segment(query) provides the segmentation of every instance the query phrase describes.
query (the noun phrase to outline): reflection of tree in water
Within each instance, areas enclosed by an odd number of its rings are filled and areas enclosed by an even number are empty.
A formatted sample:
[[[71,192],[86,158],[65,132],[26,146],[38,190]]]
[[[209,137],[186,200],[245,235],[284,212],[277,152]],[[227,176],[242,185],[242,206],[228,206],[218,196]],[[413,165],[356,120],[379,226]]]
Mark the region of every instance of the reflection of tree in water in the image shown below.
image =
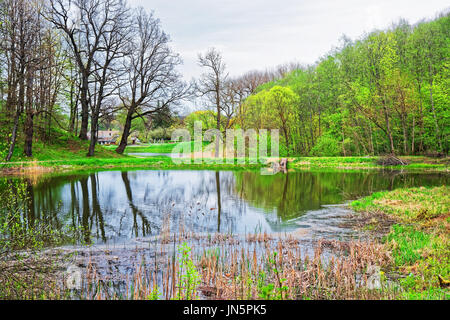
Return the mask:
[[[27,203],[28,201],[27,206],[25,210],[26,211],[27,219],[31,228],[33,228],[35,223],[36,216],[35,205],[33,187],[31,180],[32,179],[25,179],[26,185]]]
[[[61,178],[57,177],[43,180],[38,185],[29,187],[31,197],[29,209],[39,207],[38,212],[46,213],[44,219],[50,219],[60,226],[67,225],[81,228],[85,242],[89,243],[91,239],[105,241],[113,237],[137,237],[146,236],[159,231],[167,216],[170,215],[171,230],[175,231],[183,223],[197,231],[215,231],[220,229],[222,209],[216,199],[220,194],[223,183],[233,183],[233,177],[231,173],[223,177],[217,172],[195,172],[186,184],[177,184],[178,176],[183,173],[176,173],[152,171],[143,180],[143,175],[138,172],[121,172],[119,179],[115,178],[113,184],[106,183],[103,175],[108,176],[108,172],[85,175],[72,175]],[[189,217],[186,213],[190,207],[195,208],[195,214]],[[227,185],[224,189],[231,190],[231,186]],[[61,203],[67,205],[58,209]],[[35,215],[30,209],[29,215]],[[229,220],[236,219],[232,216]],[[118,201],[120,206],[115,205]]]
[[[402,186],[435,185],[447,182],[447,176],[436,174],[404,174],[400,172],[347,172],[343,173],[329,172],[294,172],[286,175],[264,176],[256,172],[171,171],[139,171],[121,172],[113,171],[79,175],[73,175],[43,178],[36,183],[29,179],[23,179],[28,196],[23,213],[27,215],[31,225],[37,218],[57,228],[64,226],[80,227],[84,232],[84,239],[87,243],[91,238],[102,241],[114,239],[146,236],[159,233],[164,223],[170,223],[170,231],[174,232],[184,227],[185,231],[206,232],[234,232],[247,226],[249,216],[270,224],[273,217],[282,221],[298,217],[308,210],[314,210],[325,204],[336,204],[380,190],[390,190]],[[0,188],[8,188],[8,183],[4,182]],[[261,216],[261,210],[268,213]]]
[[[382,190],[392,190],[399,187],[409,187],[423,185],[437,185],[441,179],[446,179],[445,175],[435,174],[404,174],[397,172],[382,171],[366,172],[347,172],[343,173],[329,172],[297,172],[267,176],[260,175],[259,172],[250,172],[235,172],[236,180],[235,191],[244,199],[253,205],[271,212],[276,207],[278,217],[283,220],[294,219],[309,210],[318,210],[322,205],[331,204],[339,204],[350,199],[354,199]]]
[[[217,201],[217,232],[220,232],[220,228],[221,224],[220,220],[221,218],[221,202],[220,183],[220,174],[217,170],[215,174],[216,183]]]
[[[56,185],[55,188],[49,189],[38,189],[35,182],[28,178],[22,180],[26,183],[27,197],[27,205],[23,212],[27,214],[29,223],[32,227],[37,219],[56,229],[61,229],[64,223],[59,215],[61,206],[60,198],[62,193],[63,185]]]
[[[129,204],[132,211],[133,217],[133,226],[134,234],[137,238],[139,235],[137,217],[138,215],[141,220],[142,234],[142,236],[147,236],[145,235],[151,234],[151,227],[149,222],[146,216],[137,207],[133,202],[133,198],[129,180],[128,176],[128,172],[122,172],[122,178],[125,188]]]

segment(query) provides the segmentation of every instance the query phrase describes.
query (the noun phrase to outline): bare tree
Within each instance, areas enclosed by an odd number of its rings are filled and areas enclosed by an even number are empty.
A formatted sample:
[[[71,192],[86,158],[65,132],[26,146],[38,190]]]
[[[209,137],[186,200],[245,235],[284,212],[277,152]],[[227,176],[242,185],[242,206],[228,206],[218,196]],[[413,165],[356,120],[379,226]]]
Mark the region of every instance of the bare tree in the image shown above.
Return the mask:
[[[227,118],[227,123],[226,128],[228,129],[232,124],[231,118],[236,117],[235,121],[242,122],[241,116],[243,115],[242,108],[243,103],[248,96],[255,93],[258,87],[263,84],[272,80],[272,75],[267,71],[251,71],[237,77],[227,80],[225,84],[224,97],[224,105],[223,109],[224,113]]]
[[[45,16],[55,27],[63,32],[72,51],[80,74],[81,125],[79,137],[83,140],[87,140],[88,124],[89,120],[90,96],[90,79],[95,71],[95,60],[98,53],[105,50],[104,43],[105,34],[111,32],[111,27],[117,18],[117,9],[124,6],[123,0],[48,0],[48,4]]]
[[[134,119],[141,118],[145,121],[148,116],[170,112],[170,106],[177,103],[189,95],[190,88],[184,83],[180,81],[180,76],[175,69],[181,62],[179,55],[174,53],[169,46],[170,39],[162,29],[159,20],[154,18],[153,14],[148,14],[141,8],[136,11],[133,20],[132,40],[129,44],[130,54],[125,58],[124,65],[127,85],[119,89],[119,96],[127,113],[121,140],[116,152],[120,154],[124,152]]]
[[[12,129],[9,141],[9,149],[6,158],[6,162],[11,159],[15,147],[19,126],[19,120],[24,111],[27,103],[27,111],[32,105],[32,91],[34,72],[37,64],[35,51],[38,37],[37,32],[39,32],[37,17],[35,13],[33,3],[25,0],[6,0],[1,3],[2,20],[1,23],[1,36],[2,49],[5,53],[8,64],[8,93],[6,104],[6,109],[13,119]]]
[[[68,95],[68,101],[70,109],[69,112],[69,132],[73,134],[77,135],[78,127],[78,122],[77,124],[78,116],[78,111],[80,95],[80,79],[77,64],[72,62],[75,60],[71,54],[67,52],[65,52],[68,58],[65,72],[62,74],[64,78],[65,83],[68,89],[64,89],[64,94]]]
[[[118,89],[122,84],[119,80],[123,71],[118,61],[123,58],[128,54],[127,49],[127,45],[130,40],[129,35],[130,28],[129,11],[123,1],[106,1],[104,4],[104,15],[109,18],[102,19],[107,21],[100,39],[101,46],[94,60],[93,85],[91,84],[89,104],[91,113],[90,142],[88,156],[93,156],[95,151],[97,140],[98,125],[104,99],[118,93]]]
[[[200,54],[198,56],[198,64],[203,68],[208,70],[202,74],[198,82],[197,88],[201,96],[206,97],[210,104],[216,109],[217,125],[217,130],[220,130],[221,118],[221,113],[224,107],[224,92],[226,88],[226,83],[228,78],[228,74],[226,71],[226,67],[221,54],[215,48],[211,48],[204,55]],[[217,158],[219,155],[219,140],[216,138],[216,149],[215,154]]]
[[[46,136],[50,139],[50,132],[52,124],[52,120],[55,120],[59,126],[61,126],[54,114],[54,108],[62,86],[63,78],[64,61],[66,57],[61,49],[61,44],[58,35],[42,20],[40,15],[37,15],[36,28],[37,39],[34,45],[36,46],[34,63],[27,77],[26,114],[26,119],[24,127],[25,138],[24,151],[26,156],[31,157],[34,131],[34,122],[35,117],[45,116],[44,120],[43,131],[47,130]],[[33,7],[34,10],[42,8]]]

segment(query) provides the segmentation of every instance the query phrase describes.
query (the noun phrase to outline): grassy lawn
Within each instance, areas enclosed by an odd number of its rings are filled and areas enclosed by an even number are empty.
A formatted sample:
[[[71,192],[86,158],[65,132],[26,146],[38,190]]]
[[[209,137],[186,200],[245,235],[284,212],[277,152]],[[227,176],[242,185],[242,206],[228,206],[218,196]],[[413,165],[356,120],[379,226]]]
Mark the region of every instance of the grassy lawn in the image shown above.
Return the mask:
[[[194,150],[194,142],[181,142],[177,143],[172,143],[150,144],[132,145],[128,145],[124,153],[171,153],[175,147],[182,148],[189,148],[190,145],[191,150]],[[104,148],[107,150],[115,150],[118,146],[113,145],[111,146],[105,146]],[[209,144],[209,142],[203,142],[203,148]]]
[[[393,268],[405,276],[399,280],[403,290],[402,297],[408,299],[450,299],[449,287],[444,284],[450,277],[450,187],[446,186],[427,188],[423,187],[399,189],[388,192],[378,192],[367,197],[353,202],[352,206],[356,211],[365,212],[381,212],[397,222],[391,228],[390,233],[385,236],[384,240],[388,247],[393,260]]]

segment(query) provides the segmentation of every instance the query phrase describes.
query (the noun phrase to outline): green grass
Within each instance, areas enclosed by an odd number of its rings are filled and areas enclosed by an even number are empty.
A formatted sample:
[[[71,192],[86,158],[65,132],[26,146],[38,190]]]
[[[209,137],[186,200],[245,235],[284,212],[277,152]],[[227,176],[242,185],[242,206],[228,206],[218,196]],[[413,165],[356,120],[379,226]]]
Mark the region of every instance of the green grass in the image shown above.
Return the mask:
[[[422,258],[421,252],[426,248],[431,250],[433,246],[433,239],[431,235],[418,230],[411,226],[406,226],[397,224],[392,226],[391,232],[387,235],[386,240],[391,243],[393,247],[392,252],[396,265],[402,265],[413,264]]]
[[[403,166],[383,166],[376,164],[379,157],[371,156],[366,157],[293,157],[289,167],[298,169],[323,168],[350,169],[398,169],[414,171],[416,170],[421,171],[443,171],[448,172],[448,158],[440,159],[435,159],[419,156],[406,156],[401,158],[408,160],[411,164]]]
[[[33,156],[30,158],[26,157],[23,152],[23,143],[18,143],[15,148],[11,162],[22,162],[45,161],[65,160],[82,159],[86,159],[89,146],[89,141],[82,141],[76,138],[64,136],[54,140],[50,143],[44,143],[40,141],[33,142]],[[105,159],[109,158],[114,159],[125,157],[116,153],[114,150],[97,144],[95,151],[95,156],[92,158],[101,158]]]
[[[437,217],[450,211],[450,187],[445,186],[430,188],[423,187],[415,188],[406,188],[374,193],[370,196],[357,200],[352,203],[352,207],[357,211],[380,211],[406,222],[433,218]]]
[[[352,202],[351,207],[357,211],[374,212],[381,212],[398,222],[392,226],[390,232],[385,236],[384,240],[393,259],[393,268],[407,276],[399,281],[403,289],[402,299],[450,299],[449,289],[441,288],[438,279],[438,275],[448,280],[450,276],[450,187],[444,186],[429,188],[422,187],[397,189],[387,192],[378,192],[356,201]]]
[[[171,153],[176,146],[185,148],[189,148],[190,145],[191,150],[194,150],[194,142],[181,142],[179,143],[165,143],[161,144],[143,145],[130,145],[126,148],[125,152],[128,153]],[[203,145],[204,146],[208,145],[210,143],[204,142]]]
[[[124,153],[171,153],[176,146],[185,148],[189,148],[194,151],[194,142],[179,142],[177,143],[170,143],[152,144],[132,145],[128,145]],[[115,150],[118,146],[113,145],[109,146],[103,147],[107,150]],[[210,142],[203,142],[203,148],[210,144]]]
[[[174,163],[170,157],[160,156],[143,158],[139,158],[130,156],[124,156],[119,158],[85,158],[61,160],[50,160],[37,163],[35,162],[13,163],[3,164],[3,168],[23,169],[28,167],[32,169],[37,167],[50,168],[52,173],[59,174],[65,172],[103,171],[107,170],[136,169],[161,170],[219,170],[256,170],[266,166],[263,164],[243,164],[209,163],[203,162],[198,164],[193,162],[180,164]],[[43,173],[49,173],[45,170],[42,170]]]
[[[231,169],[235,167],[239,170],[244,167],[251,169],[265,167],[265,162],[256,165],[244,164],[239,164],[234,158],[235,165],[222,163],[212,164],[205,161],[201,164],[176,164],[168,157],[138,158],[127,154],[132,153],[171,153],[175,147],[186,147],[190,145],[192,151],[195,142],[170,143],[146,145],[131,145],[126,148],[124,155],[120,155],[115,152],[116,146],[104,146],[96,145],[95,157],[87,157],[87,152],[89,145],[89,141],[82,141],[64,132],[56,131],[52,134],[51,144],[38,141],[33,142],[33,157],[27,159],[23,152],[23,143],[19,142],[16,146],[11,162],[0,164],[5,168],[36,167],[54,167],[55,171],[68,170],[115,168],[113,167],[130,168],[140,167],[153,169]],[[376,164],[377,157],[293,157],[289,159],[288,168],[292,170],[337,171],[377,169],[386,168]],[[411,165],[400,167],[390,167],[386,169],[399,169],[413,171],[433,171],[448,172],[447,158],[441,159],[431,159],[423,157],[404,157],[410,161]],[[203,142],[203,148],[210,143]]]

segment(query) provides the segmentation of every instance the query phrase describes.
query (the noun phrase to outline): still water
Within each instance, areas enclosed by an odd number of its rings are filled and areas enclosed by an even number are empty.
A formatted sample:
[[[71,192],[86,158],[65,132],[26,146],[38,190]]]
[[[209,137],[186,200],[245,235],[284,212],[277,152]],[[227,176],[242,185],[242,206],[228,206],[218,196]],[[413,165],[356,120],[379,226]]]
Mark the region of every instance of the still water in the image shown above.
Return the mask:
[[[340,204],[382,190],[391,190],[399,187],[428,186],[447,184],[449,179],[447,174],[426,174],[372,171],[368,172],[292,172],[270,176],[260,175],[259,171],[171,171],[139,170],[135,171],[109,171],[59,176],[42,177],[36,180],[24,178],[28,186],[30,200],[25,213],[33,219],[44,219],[57,227],[72,226],[83,229],[85,240],[100,243],[119,243],[130,239],[157,235],[164,230],[172,232],[183,230],[197,232],[220,232],[237,234],[259,232],[290,232],[294,230],[308,229],[317,235],[343,231],[335,226],[338,220],[350,211]]]

